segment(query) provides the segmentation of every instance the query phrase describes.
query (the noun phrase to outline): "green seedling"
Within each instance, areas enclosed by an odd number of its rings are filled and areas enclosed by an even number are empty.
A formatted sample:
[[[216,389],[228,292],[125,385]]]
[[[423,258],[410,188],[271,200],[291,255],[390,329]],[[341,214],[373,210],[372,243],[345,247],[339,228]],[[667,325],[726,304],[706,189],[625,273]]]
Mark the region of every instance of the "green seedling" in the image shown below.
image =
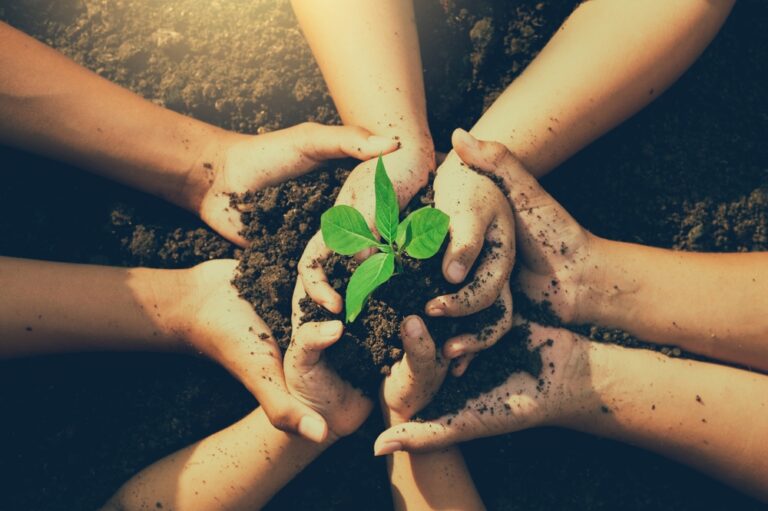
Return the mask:
[[[399,206],[394,188],[386,172],[382,157],[379,156],[375,173],[375,225],[383,240],[379,241],[369,228],[362,214],[351,206],[341,205],[332,207],[321,216],[321,230],[326,247],[341,255],[350,256],[370,247],[380,251],[367,259],[355,270],[350,279],[346,290],[345,303],[346,320],[349,324],[356,319],[368,298],[375,290],[402,269],[401,257],[404,253],[415,259],[427,259],[435,255],[442,245],[449,228],[449,216],[440,210],[427,206],[412,212],[403,221],[399,222]]]

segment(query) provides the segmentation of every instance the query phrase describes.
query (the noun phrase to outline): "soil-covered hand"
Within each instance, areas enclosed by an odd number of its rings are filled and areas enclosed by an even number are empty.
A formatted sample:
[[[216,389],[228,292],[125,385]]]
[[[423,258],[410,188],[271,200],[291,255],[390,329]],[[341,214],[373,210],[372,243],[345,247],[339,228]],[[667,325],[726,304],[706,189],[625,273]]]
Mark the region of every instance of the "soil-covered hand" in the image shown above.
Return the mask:
[[[513,213],[504,194],[489,177],[482,175],[464,163],[456,152],[452,151],[438,169],[434,184],[435,196],[435,206],[450,216],[450,241],[443,260],[443,274],[449,282],[457,284],[464,281],[479,256],[481,258],[476,267],[472,280],[455,294],[436,297],[427,304],[426,313],[432,316],[464,316],[478,312],[497,302],[504,307],[505,313],[495,325],[489,325],[484,334],[463,335],[447,341],[442,352],[448,359],[455,359],[452,373],[457,376],[463,374],[474,354],[492,345],[510,329],[512,322],[512,299],[508,280],[515,262],[515,230]]]
[[[302,430],[302,422],[316,420],[322,423],[322,419],[315,411],[299,401],[289,393],[284,376],[281,352],[269,329],[250,304],[239,296],[231,282],[236,272],[237,261],[231,260],[217,260],[203,263],[188,270],[179,270],[180,286],[178,290],[158,290],[172,292],[173,310],[168,315],[167,324],[171,334],[184,340],[197,352],[207,356],[218,362],[242,382],[257,399],[274,426],[284,431],[299,432],[314,440]],[[157,310],[158,319],[165,311]]]
[[[388,155],[385,159],[388,175],[394,187],[401,210],[409,202],[418,191],[426,185],[429,173],[434,167],[434,152],[423,149],[407,149],[403,148]],[[325,260],[331,253],[323,241],[322,233],[318,232],[310,241],[301,257],[298,268],[300,281],[310,298],[333,313],[340,313],[343,309],[343,299],[330,285],[319,261]],[[375,203],[374,180],[376,160],[372,159],[357,166],[348,177],[339,194],[336,203],[352,206],[361,212],[368,222],[370,228],[375,234]]]
[[[497,435],[543,425],[565,425],[571,417],[600,407],[590,383],[590,371],[587,353],[591,342],[567,330],[530,324],[529,350],[539,349],[542,357],[542,373],[538,379],[526,373],[513,373],[502,385],[471,400],[459,412],[426,422],[409,422],[392,426],[377,438],[374,449],[377,455],[386,455],[398,450],[416,452],[431,451],[471,439]]]
[[[401,337],[405,353],[402,359],[393,365],[390,373],[384,380],[381,387],[381,403],[386,421],[390,425],[405,422],[430,402],[439,389],[447,373],[448,363],[437,350],[434,342],[421,319],[417,316],[408,316],[401,326]]]
[[[325,424],[311,421],[304,425],[310,430],[316,441],[321,442],[329,438],[333,440],[351,434],[359,428],[371,412],[373,404],[362,392],[340,378],[323,360],[323,351],[341,338],[343,331],[343,324],[339,321],[308,322],[295,329],[293,337],[285,358],[285,370],[288,387],[293,396],[307,406],[312,408],[324,418]]]
[[[579,224],[538,182],[509,151],[504,145],[495,142],[479,141],[463,130],[456,130],[453,137],[454,149],[461,159],[469,165],[498,176],[503,182],[514,212],[517,244],[520,266],[520,273],[516,283],[533,301],[548,301],[559,318],[566,323],[579,321],[579,307],[589,282],[595,277],[591,274],[597,265],[596,238]]]
[[[222,236],[243,247],[247,243],[240,233],[242,227],[239,210],[230,206],[230,195],[258,190],[299,176],[314,169],[324,160],[348,157],[367,159],[392,151],[398,147],[398,140],[372,135],[362,128],[343,126],[326,126],[313,123],[304,123],[286,129],[255,136],[231,134],[220,152],[219,161],[204,162],[203,167],[208,175],[203,179],[191,180],[189,193],[198,196],[200,217]]]

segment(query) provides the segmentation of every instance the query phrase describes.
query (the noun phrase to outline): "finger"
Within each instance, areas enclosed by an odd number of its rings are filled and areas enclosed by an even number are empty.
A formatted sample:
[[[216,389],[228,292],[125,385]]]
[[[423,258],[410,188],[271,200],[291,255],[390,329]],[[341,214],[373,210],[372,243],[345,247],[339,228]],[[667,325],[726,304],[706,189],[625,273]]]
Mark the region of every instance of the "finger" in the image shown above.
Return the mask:
[[[501,215],[490,225],[486,234],[486,250],[485,255],[475,271],[473,280],[454,294],[437,297],[427,303],[425,311],[432,316],[441,316],[458,317],[473,314],[487,308],[495,302],[508,282],[515,260],[515,233],[511,215]]]
[[[436,349],[435,344],[420,317],[412,315],[405,318],[401,325],[401,337],[405,354],[403,358],[410,370],[411,374],[417,376],[428,370],[434,369],[436,362]]]
[[[459,426],[460,422],[457,416],[445,416],[435,421],[425,422],[408,422],[389,428],[379,435],[374,444],[374,455],[379,456],[391,454],[397,451],[420,452],[426,452],[443,448],[460,442],[468,438],[469,428],[465,428],[468,432],[463,432]]]
[[[317,162],[329,159],[349,157],[365,160],[394,151],[399,147],[399,141],[395,138],[373,135],[363,128],[350,126],[329,126],[313,123],[304,123],[295,127],[300,150],[303,155],[310,160]]]
[[[313,367],[320,361],[323,350],[337,341],[343,333],[343,324],[337,320],[325,322],[309,322],[302,325],[295,331],[293,340],[286,353],[286,362],[296,367],[303,372]]]
[[[252,356],[243,372],[243,382],[256,398],[274,427],[283,431],[298,434],[314,442],[323,442],[327,436],[327,425],[322,416],[292,396],[287,388],[279,349],[271,336],[267,339],[260,339],[262,348],[254,347],[251,352]]]
[[[543,207],[553,208],[559,213],[560,219],[554,218],[560,223],[575,222],[561,205],[541,186],[537,180],[505,146],[497,142],[483,141],[477,139],[464,130],[458,129],[453,132],[452,139],[453,147],[459,157],[469,166],[493,173],[501,178],[506,188],[505,192],[510,200],[517,219],[520,213]]]
[[[513,324],[513,307],[511,291],[508,283],[502,290],[497,302],[503,313],[497,321],[490,325],[484,325],[479,332],[467,333],[454,337],[445,342],[442,351],[443,356],[450,360],[456,359],[464,355],[477,353],[494,345],[510,330]],[[471,359],[467,359],[463,364],[464,371]],[[456,361],[452,372],[456,376]]]
[[[462,282],[477,258],[483,246],[484,236],[488,226],[483,220],[465,211],[451,211],[452,208],[437,206],[448,213],[451,219],[449,230],[449,242],[443,260],[442,270],[447,281],[456,284]]]
[[[322,235],[319,231],[310,240],[299,262],[298,271],[304,289],[311,299],[333,313],[338,314],[343,311],[343,299],[330,284],[323,268],[322,261],[329,257],[330,253],[322,239]]]

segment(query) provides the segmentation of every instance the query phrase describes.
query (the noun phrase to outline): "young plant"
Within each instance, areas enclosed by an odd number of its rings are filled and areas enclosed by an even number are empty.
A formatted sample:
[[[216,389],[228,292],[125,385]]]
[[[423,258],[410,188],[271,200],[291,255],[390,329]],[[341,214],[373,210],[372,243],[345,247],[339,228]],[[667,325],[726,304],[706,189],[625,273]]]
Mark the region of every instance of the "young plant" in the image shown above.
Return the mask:
[[[398,200],[393,186],[388,176],[381,156],[379,156],[375,173],[375,225],[383,241],[377,240],[360,212],[348,205],[336,205],[321,215],[321,230],[326,247],[341,255],[351,256],[367,248],[375,247],[381,251],[366,259],[352,275],[347,286],[345,300],[346,320],[349,324],[356,319],[371,293],[402,269],[401,258],[404,252],[414,259],[427,259],[435,255],[440,248],[448,231],[449,217],[440,210],[427,206],[412,212],[400,223]]]

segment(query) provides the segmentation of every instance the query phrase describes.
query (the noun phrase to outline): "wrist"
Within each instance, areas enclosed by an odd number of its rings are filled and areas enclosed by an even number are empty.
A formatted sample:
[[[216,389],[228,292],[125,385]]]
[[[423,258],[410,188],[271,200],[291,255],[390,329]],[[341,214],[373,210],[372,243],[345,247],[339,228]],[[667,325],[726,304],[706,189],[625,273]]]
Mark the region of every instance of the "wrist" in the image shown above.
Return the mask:
[[[632,309],[632,298],[636,292],[639,285],[639,280],[636,275],[630,275],[623,268],[623,256],[616,249],[619,243],[589,234],[588,257],[584,260],[585,266],[576,295],[575,317],[573,322],[579,324],[592,323],[604,326],[613,326],[613,320],[618,310],[620,314],[628,314]]]
[[[183,304],[183,297],[189,296],[191,288],[189,284],[189,270],[167,270],[140,268],[129,269],[129,284],[142,314],[152,323],[153,329],[152,338],[159,348],[164,348],[171,351],[187,351],[189,347],[185,340],[185,334],[191,326],[186,319],[186,308]]]

